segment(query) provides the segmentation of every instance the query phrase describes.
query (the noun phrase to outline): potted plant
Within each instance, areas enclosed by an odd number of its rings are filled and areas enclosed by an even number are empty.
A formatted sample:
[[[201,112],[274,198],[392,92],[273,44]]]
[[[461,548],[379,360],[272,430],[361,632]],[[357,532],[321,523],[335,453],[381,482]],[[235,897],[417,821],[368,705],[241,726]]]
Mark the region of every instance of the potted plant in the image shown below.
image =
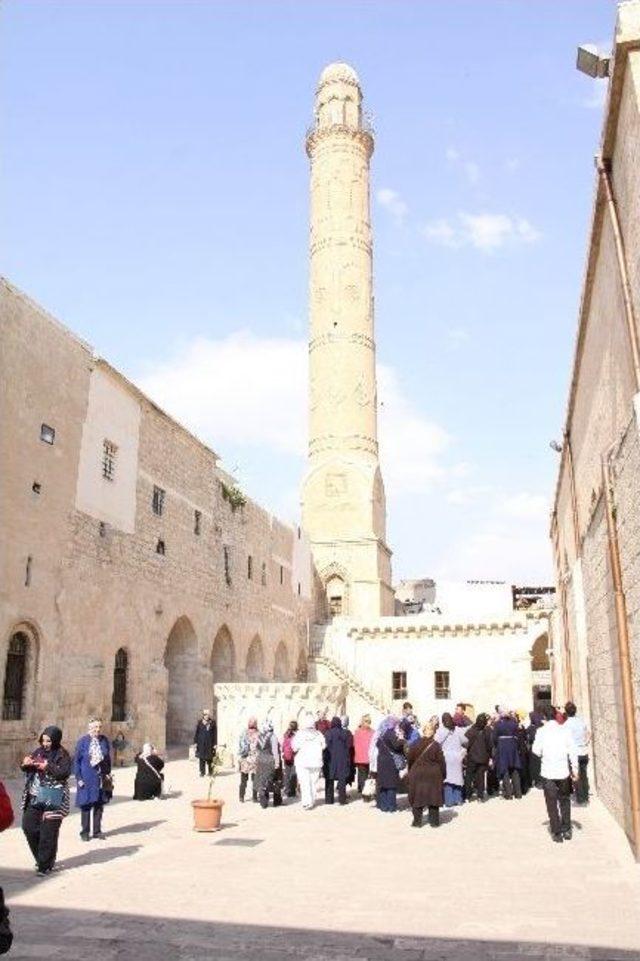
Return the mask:
[[[206,799],[197,799],[192,801],[194,820],[194,830],[202,832],[212,832],[220,829],[221,816],[224,803],[223,799],[217,799],[212,797],[214,783],[219,769],[223,763],[217,751],[212,760],[211,773],[208,777],[208,790]]]

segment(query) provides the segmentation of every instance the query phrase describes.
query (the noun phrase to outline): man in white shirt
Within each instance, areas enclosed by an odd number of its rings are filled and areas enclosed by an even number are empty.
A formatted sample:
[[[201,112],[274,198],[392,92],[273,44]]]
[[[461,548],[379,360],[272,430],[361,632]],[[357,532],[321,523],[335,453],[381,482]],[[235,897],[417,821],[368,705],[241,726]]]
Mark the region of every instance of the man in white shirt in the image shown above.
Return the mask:
[[[578,778],[576,786],[576,803],[581,804],[588,804],[589,798],[589,783],[587,773],[587,769],[589,761],[589,744],[591,735],[583,718],[577,714],[577,709],[575,703],[568,701],[565,706],[566,719],[564,727],[569,730],[575,742],[578,758]]]
[[[541,758],[541,774],[546,806],[549,817],[551,834],[554,843],[572,839],[571,820],[571,779],[576,780],[578,775],[578,757],[574,740],[566,725],[560,725],[555,719],[555,708],[548,704],[544,709],[545,722],[536,735],[532,748],[533,753]]]

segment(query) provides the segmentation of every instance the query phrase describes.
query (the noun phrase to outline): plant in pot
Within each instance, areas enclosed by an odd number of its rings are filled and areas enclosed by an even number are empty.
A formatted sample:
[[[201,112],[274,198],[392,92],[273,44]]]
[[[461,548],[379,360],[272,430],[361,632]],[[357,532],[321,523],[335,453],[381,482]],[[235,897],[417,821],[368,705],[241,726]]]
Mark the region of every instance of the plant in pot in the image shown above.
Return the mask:
[[[192,805],[194,817],[194,831],[210,832],[219,830],[224,801],[213,797],[213,791],[215,779],[222,764],[222,759],[217,749],[212,762],[211,773],[208,777],[208,790],[206,798],[193,800]]]

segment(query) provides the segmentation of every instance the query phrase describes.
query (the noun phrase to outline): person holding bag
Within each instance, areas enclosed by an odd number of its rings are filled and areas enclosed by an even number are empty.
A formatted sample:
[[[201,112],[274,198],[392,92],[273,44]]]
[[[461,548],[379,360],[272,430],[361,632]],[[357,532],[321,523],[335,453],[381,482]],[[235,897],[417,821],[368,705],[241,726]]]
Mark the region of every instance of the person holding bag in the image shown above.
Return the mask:
[[[62,744],[62,731],[57,726],[49,726],[44,729],[39,739],[40,746],[24,758],[21,767],[25,774],[25,785],[22,798],[22,828],[36,863],[36,871],[39,876],[45,876],[53,870],[57,856],[59,833],[63,817],[68,816],[70,804],[68,781],[71,771],[71,757]]]
[[[113,784],[111,772],[110,742],[101,732],[102,721],[96,717],[89,720],[88,733],[79,739],[76,746],[74,765],[74,772],[77,784],[76,804],[81,810],[81,829],[80,836],[83,841],[89,841],[91,836],[91,814],[93,810],[93,838],[102,840],[106,837],[102,830],[102,820],[104,805],[110,801],[113,793]]]

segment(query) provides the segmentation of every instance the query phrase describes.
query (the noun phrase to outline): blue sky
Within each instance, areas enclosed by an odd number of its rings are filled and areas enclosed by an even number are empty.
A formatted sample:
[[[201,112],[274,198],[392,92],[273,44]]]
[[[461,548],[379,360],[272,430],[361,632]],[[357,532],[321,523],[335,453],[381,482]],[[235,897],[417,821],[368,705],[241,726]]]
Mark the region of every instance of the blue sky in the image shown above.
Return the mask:
[[[615,5],[609,0],[525,0],[254,2],[4,0],[1,74],[4,147],[2,186],[2,272],[213,445],[253,497],[288,518],[295,515],[298,486],[304,468],[307,284],[308,168],[303,146],[318,73],[330,60],[345,59],[357,69],[378,132],[372,166],[377,334],[389,542],[394,552],[394,575],[547,580],[551,566],[546,531],[557,460],[547,443],[561,434],[593,187],[593,164],[602,118],[602,89],[573,68],[578,42],[607,43],[613,32]]]

